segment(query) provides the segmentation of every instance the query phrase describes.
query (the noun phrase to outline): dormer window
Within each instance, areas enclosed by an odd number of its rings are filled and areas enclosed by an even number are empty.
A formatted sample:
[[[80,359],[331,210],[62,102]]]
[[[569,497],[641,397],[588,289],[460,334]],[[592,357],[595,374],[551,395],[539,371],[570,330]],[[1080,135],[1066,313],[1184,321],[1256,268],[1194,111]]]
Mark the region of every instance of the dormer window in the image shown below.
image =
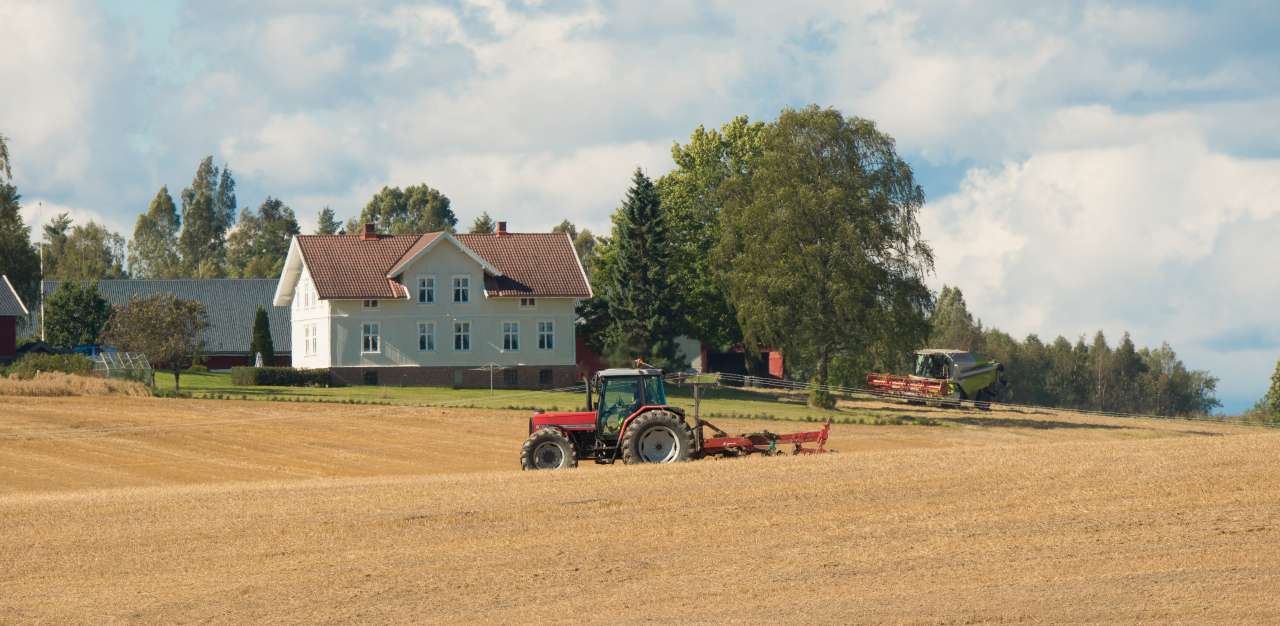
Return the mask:
[[[536,302],[536,298],[520,298],[520,308],[525,309],[531,309],[535,308]]]
[[[363,308],[369,309],[378,308],[379,304],[379,301],[375,299],[364,299],[363,302]]]

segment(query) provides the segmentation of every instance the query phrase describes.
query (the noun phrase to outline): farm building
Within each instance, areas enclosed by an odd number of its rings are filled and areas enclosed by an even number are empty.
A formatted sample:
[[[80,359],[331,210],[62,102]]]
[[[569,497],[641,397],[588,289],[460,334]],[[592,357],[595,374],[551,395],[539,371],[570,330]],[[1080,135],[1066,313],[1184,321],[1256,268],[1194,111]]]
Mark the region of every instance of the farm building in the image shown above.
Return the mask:
[[[16,354],[17,324],[18,318],[28,316],[28,310],[14,289],[7,276],[0,274],[0,363],[6,363],[14,359]]]
[[[489,386],[491,371],[496,386],[529,388],[571,385],[577,378],[575,335],[576,305],[593,293],[567,233],[511,233],[502,221],[494,234],[455,234],[444,232],[410,235],[382,235],[366,224],[361,234],[298,236],[293,238],[273,304],[287,308],[292,321],[293,366],[330,369],[336,380],[356,384],[431,385],[467,387]]]
[[[98,280],[99,293],[112,305],[123,305],[133,298],[168,293],[181,299],[198,301],[205,306],[209,324],[204,332],[206,365],[211,369],[224,369],[240,365],[252,365],[255,357],[250,354],[252,327],[258,306],[267,309],[275,356],[274,365],[288,366],[290,362],[290,321],[288,313],[271,307],[277,279],[202,279],[134,280]],[[46,299],[61,281],[42,281],[42,292]]]

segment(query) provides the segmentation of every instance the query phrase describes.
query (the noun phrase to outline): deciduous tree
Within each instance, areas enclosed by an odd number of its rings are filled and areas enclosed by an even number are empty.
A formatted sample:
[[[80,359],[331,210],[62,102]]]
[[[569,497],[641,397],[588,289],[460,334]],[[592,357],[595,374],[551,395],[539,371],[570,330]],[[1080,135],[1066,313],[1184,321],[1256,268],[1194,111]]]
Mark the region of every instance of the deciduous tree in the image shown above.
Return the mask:
[[[225,276],[226,246],[226,235],[235,217],[235,182],[228,170],[220,170],[213,164],[212,157],[206,157],[199,165],[191,186],[184,189],[181,194],[182,214],[182,229],[179,239],[179,249],[181,256],[184,276],[208,278]]]
[[[39,293],[39,284],[41,279],[39,255],[30,238],[30,228],[24,221],[21,214],[20,195],[12,184],[0,183],[0,274],[6,275],[19,295],[29,308],[33,308]]]
[[[172,371],[175,378],[175,388],[179,388],[181,371],[190,366],[203,349],[202,333],[207,326],[207,318],[204,306],[199,302],[179,299],[168,292],[131,300],[126,304],[116,308],[110,318],[104,334],[104,343],[131,352],[139,352],[146,355],[153,368]]]
[[[925,199],[922,189],[915,183],[910,167],[895,152],[893,140],[868,120],[846,117],[838,111],[811,106],[800,110],[787,109],[761,136],[761,153],[749,180],[735,181],[722,210],[722,233],[714,259],[718,271],[725,277],[733,307],[748,344],[780,348],[797,370],[809,371],[820,385],[826,385],[832,359],[839,354],[861,354],[878,351],[897,355],[925,341],[933,296],[922,280],[933,264],[932,250],[920,237],[917,214]]]
[[[496,229],[496,225],[494,221],[487,212],[483,212],[480,216],[476,217],[470,229],[470,233],[477,234],[493,234]]]
[[[65,228],[54,236],[46,262],[45,277],[61,280],[90,281],[101,279],[116,279],[125,277],[125,241],[122,236],[93,221],[83,224],[72,225],[68,234],[63,235]],[[51,236],[55,224],[45,227],[47,237]]]
[[[395,234],[410,234],[443,231],[453,232],[458,220],[450,208],[450,199],[439,191],[425,184],[407,186],[403,191],[398,187],[384,187],[367,203],[360,216],[359,223],[374,223],[380,232]]]
[[[300,233],[293,210],[278,199],[268,196],[254,213],[246,209],[241,212],[239,222],[228,238],[227,266],[229,275],[242,278],[271,278],[279,276],[293,236]]]
[[[103,329],[111,315],[111,306],[100,294],[94,281],[82,282],[74,280],[67,280],[60,283],[44,303],[44,328],[46,339],[52,346],[73,347],[86,344],[98,344]]]
[[[147,211],[138,217],[132,239],[129,243],[129,271],[134,277],[149,279],[169,279],[181,276],[181,261],[178,249],[178,235],[180,228],[180,218],[176,207],[166,187],[162,187],[150,203]]]
[[[670,271],[675,289],[671,296],[681,301],[680,309],[688,314],[681,321],[682,331],[693,337],[723,349],[742,340],[742,333],[728,298],[724,274],[713,271],[710,258],[721,237],[720,213],[730,193],[747,191],[751,188],[749,181],[762,150],[762,137],[767,126],[761,122],[750,122],[746,116],[739,116],[717,129],[708,130],[700,126],[693,132],[687,144],[676,144],[671,148],[675,168],[657,181],[661,199],[670,217],[672,248]]]

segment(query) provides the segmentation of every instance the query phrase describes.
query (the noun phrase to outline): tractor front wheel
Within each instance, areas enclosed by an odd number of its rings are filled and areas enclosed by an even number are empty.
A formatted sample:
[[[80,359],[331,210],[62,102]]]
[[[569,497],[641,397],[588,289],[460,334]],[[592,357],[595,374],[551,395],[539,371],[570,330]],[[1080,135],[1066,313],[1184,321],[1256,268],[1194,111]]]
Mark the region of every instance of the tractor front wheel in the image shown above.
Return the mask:
[[[521,465],[523,470],[566,469],[574,468],[578,465],[573,443],[560,430],[553,428],[541,428],[530,435],[522,447],[521,454]]]
[[[687,424],[673,413],[662,410],[654,410],[637,417],[629,426],[621,441],[623,463],[627,464],[644,463],[667,463],[688,461],[691,457],[693,450],[693,435]]]

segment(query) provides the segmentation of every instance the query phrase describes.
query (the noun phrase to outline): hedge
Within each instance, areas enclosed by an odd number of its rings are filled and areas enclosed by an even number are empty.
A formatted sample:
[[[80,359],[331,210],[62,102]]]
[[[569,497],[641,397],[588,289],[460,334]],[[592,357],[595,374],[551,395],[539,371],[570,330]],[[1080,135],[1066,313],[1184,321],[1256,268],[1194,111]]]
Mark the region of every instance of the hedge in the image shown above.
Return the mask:
[[[316,386],[325,387],[330,385],[330,373],[328,369],[297,369],[286,367],[232,367],[231,372],[231,382],[236,385],[247,386],[282,386],[299,387]]]
[[[93,362],[84,356],[73,354],[58,355],[52,354],[27,354],[4,369],[4,374],[22,379],[32,379],[37,372],[58,372],[79,375],[91,375],[93,371]]]

